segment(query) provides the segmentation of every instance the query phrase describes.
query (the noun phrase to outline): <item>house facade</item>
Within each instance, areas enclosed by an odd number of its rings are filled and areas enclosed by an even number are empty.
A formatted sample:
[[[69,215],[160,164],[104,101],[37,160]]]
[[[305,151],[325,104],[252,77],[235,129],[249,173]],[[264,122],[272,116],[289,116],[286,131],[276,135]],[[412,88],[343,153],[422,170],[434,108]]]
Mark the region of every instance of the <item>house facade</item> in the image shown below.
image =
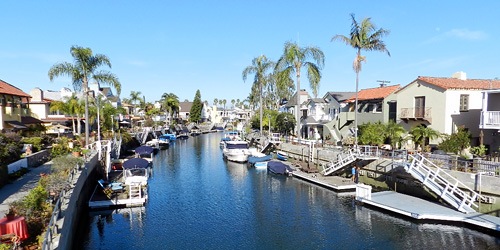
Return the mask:
[[[396,94],[399,123],[408,131],[414,127],[420,125],[431,128],[445,134],[449,135],[457,131],[458,126],[462,126],[471,133],[471,145],[475,146],[480,144],[480,129],[481,113],[483,106],[483,102],[484,90],[495,88],[500,88],[500,81],[480,79],[467,79],[465,72],[458,72],[449,77],[428,77],[420,76],[415,80],[397,92]],[[428,144],[438,144],[441,139],[433,139]]]
[[[482,91],[482,105],[479,124],[480,134],[480,143],[483,144],[488,145],[490,151],[500,151],[500,98],[500,89],[493,89],[495,90]]]
[[[27,128],[26,124],[23,124],[22,121],[23,117],[29,117],[29,104],[31,96],[20,89],[0,79],[0,131],[5,132],[22,130]]]

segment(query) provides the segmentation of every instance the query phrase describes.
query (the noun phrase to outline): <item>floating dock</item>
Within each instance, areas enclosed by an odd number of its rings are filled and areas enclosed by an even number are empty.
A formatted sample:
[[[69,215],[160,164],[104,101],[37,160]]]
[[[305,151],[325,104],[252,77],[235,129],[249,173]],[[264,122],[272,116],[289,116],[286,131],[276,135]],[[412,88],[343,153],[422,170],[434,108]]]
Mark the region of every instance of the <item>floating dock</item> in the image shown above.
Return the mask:
[[[90,199],[88,204],[90,209],[111,209],[127,207],[131,207],[144,206],[147,201],[148,197],[147,192],[147,187],[142,187],[137,195],[130,195],[130,186],[125,186],[123,192],[114,193],[109,197],[104,193],[102,187],[97,185]]]
[[[300,170],[296,170],[292,172],[293,176],[302,179],[306,181],[311,182],[326,188],[337,191],[356,191],[356,184],[350,179],[338,176],[324,176],[318,173],[307,173]]]
[[[468,213],[463,213],[451,208],[432,202],[415,197],[391,191],[384,191],[375,193],[371,193],[371,186],[359,184],[356,189],[356,200],[364,204],[392,212],[414,219],[438,222],[463,223],[481,229],[485,229],[493,232],[496,234],[500,233],[500,218],[490,215],[476,212]]]

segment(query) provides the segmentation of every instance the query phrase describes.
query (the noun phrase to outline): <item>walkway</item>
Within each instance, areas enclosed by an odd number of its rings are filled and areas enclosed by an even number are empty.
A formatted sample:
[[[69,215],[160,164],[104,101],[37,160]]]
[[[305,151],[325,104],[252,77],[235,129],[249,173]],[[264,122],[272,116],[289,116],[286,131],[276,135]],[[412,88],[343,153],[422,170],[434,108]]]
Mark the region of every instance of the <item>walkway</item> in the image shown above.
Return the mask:
[[[21,199],[25,197],[31,189],[33,189],[37,185],[40,178],[40,174],[49,172],[53,161],[50,161],[38,167],[29,169],[30,171],[12,183],[10,183],[0,188],[0,218],[3,218],[8,211],[10,203]]]

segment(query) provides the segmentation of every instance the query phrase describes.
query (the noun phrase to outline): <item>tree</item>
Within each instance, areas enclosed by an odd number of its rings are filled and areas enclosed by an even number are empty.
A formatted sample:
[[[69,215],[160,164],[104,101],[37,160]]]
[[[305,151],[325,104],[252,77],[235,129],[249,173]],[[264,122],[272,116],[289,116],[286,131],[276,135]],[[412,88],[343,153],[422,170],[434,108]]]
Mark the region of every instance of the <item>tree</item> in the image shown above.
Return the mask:
[[[193,122],[197,123],[201,121],[201,116],[203,105],[201,101],[201,95],[200,90],[197,90],[194,98],[192,106],[190,110],[190,116],[189,118],[191,122]]]
[[[259,118],[260,124],[260,133],[262,133],[263,108],[262,105],[262,87],[266,85],[269,77],[271,73],[267,73],[275,67],[275,63],[269,60],[264,54],[252,60],[252,65],[245,68],[242,73],[242,77],[245,82],[247,77],[250,74],[254,74],[254,79],[252,89],[257,88],[259,92],[259,98],[260,114]]]
[[[459,126],[457,132],[453,133],[442,141],[438,146],[438,148],[447,152],[451,152],[457,154],[458,154],[470,146],[471,135],[469,131],[467,131],[463,126]]]
[[[214,103],[213,105],[216,106],[218,105],[219,101],[217,98],[214,98],[213,104]]]
[[[175,94],[171,93],[164,93],[161,98],[162,108],[166,110],[166,111],[170,116],[172,119],[177,113],[178,115],[179,107],[179,100],[177,96]]]
[[[136,114],[136,110],[137,102],[139,102],[140,103],[142,99],[141,98],[142,93],[139,91],[132,91],[131,90],[130,97],[129,101],[132,102],[134,110],[133,111],[134,116]]]
[[[405,130],[400,124],[396,124],[394,121],[390,121],[389,123],[385,125],[385,135],[389,142],[393,150],[397,147],[395,146],[400,146],[402,145],[397,145],[400,140],[401,142],[402,137],[405,132]]]
[[[364,61],[366,61],[366,57],[361,55],[361,51],[375,51],[386,52],[390,57],[390,54],[386,47],[385,43],[380,39],[384,36],[389,34],[389,31],[381,28],[377,30],[376,26],[371,22],[371,18],[365,18],[359,23],[355,20],[355,15],[351,13],[352,22],[349,37],[342,35],[335,35],[330,41],[339,40],[350,46],[356,50],[356,55],[353,64],[353,68],[356,74],[356,84],[355,107],[355,129],[357,130],[358,126],[357,122],[358,104],[358,96],[359,74],[362,68],[361,66]],[[355,133],[355,145],[357,145],[357,133]]]
[[[297,129],[297,135],[300,139],[300,119],[299,115],[300,103],[300,86],[301,68],[303,67],[307,70],[307,74],[310,85],[311,88],[315,97],[317,97],[321,75],[320,71],[324,65],[324,54],[318,47],[299,47],[296,43],[286,42],[284,47],[283,54],[276,64],[275,69],[278,75],[276,77],[281,80],[286,79],[292,74],[295,74],[297,87],[297,100],[295,112],[296,113]],[[314,62],[307,61],[310,57]]]
[[[423,151],[427,142],[425,141],[429,140],[436,139],[440,137],[440,133],[438,131],[426,126],[422,125],[419,125],[414,127],[410,130],[410,134],[415,144],[415,148],[418,145],[420,145]]]
[[[362,144],[369,145],[378,145],[376,146],[383,144],[385,139],[385,126],[379,121],[380,122],[371,123],[367,123],[360,125],[360,137],[359,139]]]
[[[102,54],[93,55],[91,48],[85,48],[77,46],[72,46],[70,52],[74,60],[73,64],[66,62],[55,64],[49,70],[48,75],[51,82],[54,78],[63,75],[71,77],[74,90],[79,91],[83,90],[85,97],[85,141],[87,145],[89,143],[88,100],[89,91],[88,84],[90,80],[94,80],[98,85],[100,84],[109,85],[115,88],[119,96],[121,89],[121,85],[117,77],[113,74],[107,71],[98,69],[102,66],[107,66],[111,69],[111,64],[109,58]]]
[[[282,113],[279,113],[276,118],[276,124],[275,128],[279,133],[288,135],[293,129],[295,126],[295,120],[294,116],[290,113],[286,112]]]

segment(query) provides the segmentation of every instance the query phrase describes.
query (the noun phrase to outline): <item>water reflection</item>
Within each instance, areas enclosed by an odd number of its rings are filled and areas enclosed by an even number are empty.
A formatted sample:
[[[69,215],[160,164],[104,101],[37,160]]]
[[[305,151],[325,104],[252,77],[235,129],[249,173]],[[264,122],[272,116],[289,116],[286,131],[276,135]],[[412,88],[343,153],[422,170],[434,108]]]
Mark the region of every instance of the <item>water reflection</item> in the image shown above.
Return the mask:
[[[154,175],[149,184],[149,200],[145,207],[134,210],[122,210],[102,215],[91,215],[84,226],[83,249],[358,249],[433,249],[437,248],[498,249],[499,245],[498,238],[469,229],[453,226],[445,226],[437,224],[418,223],[355,204],[352,198],[353,193],[337,193],[295,178],[269,174],[264,170],[257,170],[246,165],[224,161],[219,146],[221,133],[204,135],[177,142],[154,157]]]

